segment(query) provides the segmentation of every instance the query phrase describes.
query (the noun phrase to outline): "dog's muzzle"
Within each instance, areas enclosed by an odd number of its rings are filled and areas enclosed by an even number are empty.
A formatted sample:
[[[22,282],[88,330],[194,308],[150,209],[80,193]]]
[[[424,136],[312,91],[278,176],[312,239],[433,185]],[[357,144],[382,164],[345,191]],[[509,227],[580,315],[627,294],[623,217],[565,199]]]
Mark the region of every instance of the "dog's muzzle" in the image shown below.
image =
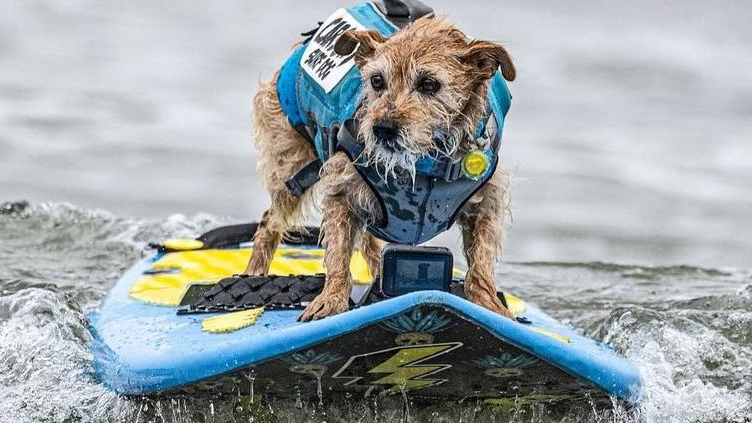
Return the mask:
[[[415,169],[417,173],[450,182],[465,178],[476,180],[485,176],[492,166],[493,151],[488,149],[472,151],[458,157],[444,157],[424,156],[417,160]],[[346,151],[353,160],[360,158],[365,146],[358,139],[360,121],[356,119],[349,119],[342,125],[337,134],[337,147]],[[443,134],[438,134],[434,136],[439,138]]]

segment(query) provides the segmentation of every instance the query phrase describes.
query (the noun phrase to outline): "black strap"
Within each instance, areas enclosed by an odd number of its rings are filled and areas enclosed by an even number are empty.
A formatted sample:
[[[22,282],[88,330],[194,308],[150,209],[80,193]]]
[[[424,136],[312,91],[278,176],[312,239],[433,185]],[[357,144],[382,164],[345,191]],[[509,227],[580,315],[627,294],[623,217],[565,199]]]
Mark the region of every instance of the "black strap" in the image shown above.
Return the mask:
[[[323,23],[323,21],[319,21],[317,27],[311,30],[301,33],[300,35],[304,37],[302,44],[305,44],[309,42],[320,28]]]
[[[357,138],[358,129],[358,121],[354,119],[347,119],[340,128],[337,134],[337,149],[345,151],[352,161],[354,162],[359,159],[365,147],[363,143],[359,142]]]
[[[377,0],[375,3],[378,8],[392,23],[401,28],[423,16],[433,13],[433,9],[417,0]]]
[[[285,182],[286,186],[293,196],[299,198],[311,187],[319,180],[319,173],[322,166],[322,163],[320,159],[315,159],[306,165],[293,176]]]
[[[201,241],[206,249],[226,248],[227,247],[251,241],[253,236],[257,230],[259,223],[252,223],[229,225],[213,229],[199,236],[197,240]]]
[[[214,249],[225,248],[252,241],[254,235],[258,228],[257,222],[243,224],[229,225],[213,229],[199,236],[197,240],[204,242],[203,249]],[[303,245],[314,246],[319,245],[320,231],[318,227],[307,226],[305,227],[295,228],[283,234],[282,242],[288,245]]]
[[[440,158],[435,160],[432,167],[427,174],[434,177],[442,179],[448,182],[452,182],[464,177],[461,160],[449,161],[449,159]]]
[[[259,224],[255,222],[252,223],[229,225],[213,229],[195,238],[203,243],[202,249],[217,249],[231,247],[248,242],[252,241]],[[294,228],[283,234],[282,242],[287,245],[302,246],[318,246],[320,238],[320,229],[317,227],[308,226],[304,227]],[[175,251],[159,243],[148,243],[149,247],[167,253]]]

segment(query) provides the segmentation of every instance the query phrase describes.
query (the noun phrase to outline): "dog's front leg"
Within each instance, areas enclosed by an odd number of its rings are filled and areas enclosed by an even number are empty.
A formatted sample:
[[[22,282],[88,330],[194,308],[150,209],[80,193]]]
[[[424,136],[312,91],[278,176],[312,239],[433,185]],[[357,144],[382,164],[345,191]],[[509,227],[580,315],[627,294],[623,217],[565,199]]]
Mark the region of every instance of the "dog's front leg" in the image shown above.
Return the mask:
[[[458,217],[458,222],[461,227],[463,242],[463,249],[468,265],[464,286],[466,296],[472,302],[511,319],[515,318],[498,298],[494,274],[494,266],[499,255],[504,235],[503,219],[508,210],[507,183],[507,177],[502,169],[498,168],[491,180],[463,207]]]
[[[348,310],[350,293],[352,289],[350,269],[350,262],[355,247],[361,239],[364,229],[364,222],[356,211],[362,208],[355,205],[366,202],[362,198],[369,198],[370,191],[360,177],[349,158],[343,153],[339,152],[326,161],[321,171],[320,190],[322,197],[322,230],[325,249],[324,264],[327,272],[324,290],[306,308],[298,319],[302,321],[316,320]]]
[[[332,315],[341,313],[349,309],[349,299],[352,288],[349,264],[356,243],[362,235],[363,225],[354,213],[349,205],[346,196],[325,197],[322,202],[323,210],[323,218],[322,227],[325,249],[324,263],[326,270],[326,277],[324,289],[306,308],[299,318],[300,321],[317,320]]]

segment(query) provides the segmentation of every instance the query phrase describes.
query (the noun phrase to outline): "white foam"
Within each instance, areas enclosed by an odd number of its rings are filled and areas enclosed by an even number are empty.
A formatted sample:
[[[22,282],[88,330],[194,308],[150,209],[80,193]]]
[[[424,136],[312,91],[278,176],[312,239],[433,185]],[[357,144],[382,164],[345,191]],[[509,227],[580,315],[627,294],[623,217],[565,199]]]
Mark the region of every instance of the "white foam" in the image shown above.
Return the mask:
[[[723,356],[723,360],[728,360],[728,352],[739,349],[717,333],[687,319],[680,318],[669,323],[659,320],[642,323],[630,334],[626,356],[638,366],[645,382],[642,401],[638,411],[639,421],[663,423],[684,422],[748,421],[752,416],[752,409],[748,385],[737,389],[715,385],[709,376],[708,362],[715,356]]]
[[[126,411],[125,402],[94,381],[91,357],[86,345],[89,337],[82,315],[67,306],[64,295],[41,289],[27,289],[5,297],[0,297],[0,396],[0,410],[3,410],[2,421],[17,422],[61,421],[98,421],[120,416]]]

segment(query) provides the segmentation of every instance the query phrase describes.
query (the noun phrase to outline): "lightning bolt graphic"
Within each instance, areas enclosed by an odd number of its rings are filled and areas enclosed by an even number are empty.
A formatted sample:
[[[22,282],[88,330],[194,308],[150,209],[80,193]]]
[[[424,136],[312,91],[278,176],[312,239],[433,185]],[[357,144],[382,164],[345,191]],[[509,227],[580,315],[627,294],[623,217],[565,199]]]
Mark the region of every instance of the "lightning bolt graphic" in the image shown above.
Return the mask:
[[[388,374],[368,384],[372,385],[392,385],[385,393],[386,394],[438,385],[444,383],[448,379],[428,378],[426,377],[453,367],[447,364],[420,364],[460,347],[463,343],[453,343],[422,345],[394,348],[351,358],[334,377],[346,377],[341,375],[346,368],[357,359],[370,355],[381,354],[397,350],[392,356],[367,372],[369,374]],[[364,377],[354,377],[347,385],[356,383]]]

